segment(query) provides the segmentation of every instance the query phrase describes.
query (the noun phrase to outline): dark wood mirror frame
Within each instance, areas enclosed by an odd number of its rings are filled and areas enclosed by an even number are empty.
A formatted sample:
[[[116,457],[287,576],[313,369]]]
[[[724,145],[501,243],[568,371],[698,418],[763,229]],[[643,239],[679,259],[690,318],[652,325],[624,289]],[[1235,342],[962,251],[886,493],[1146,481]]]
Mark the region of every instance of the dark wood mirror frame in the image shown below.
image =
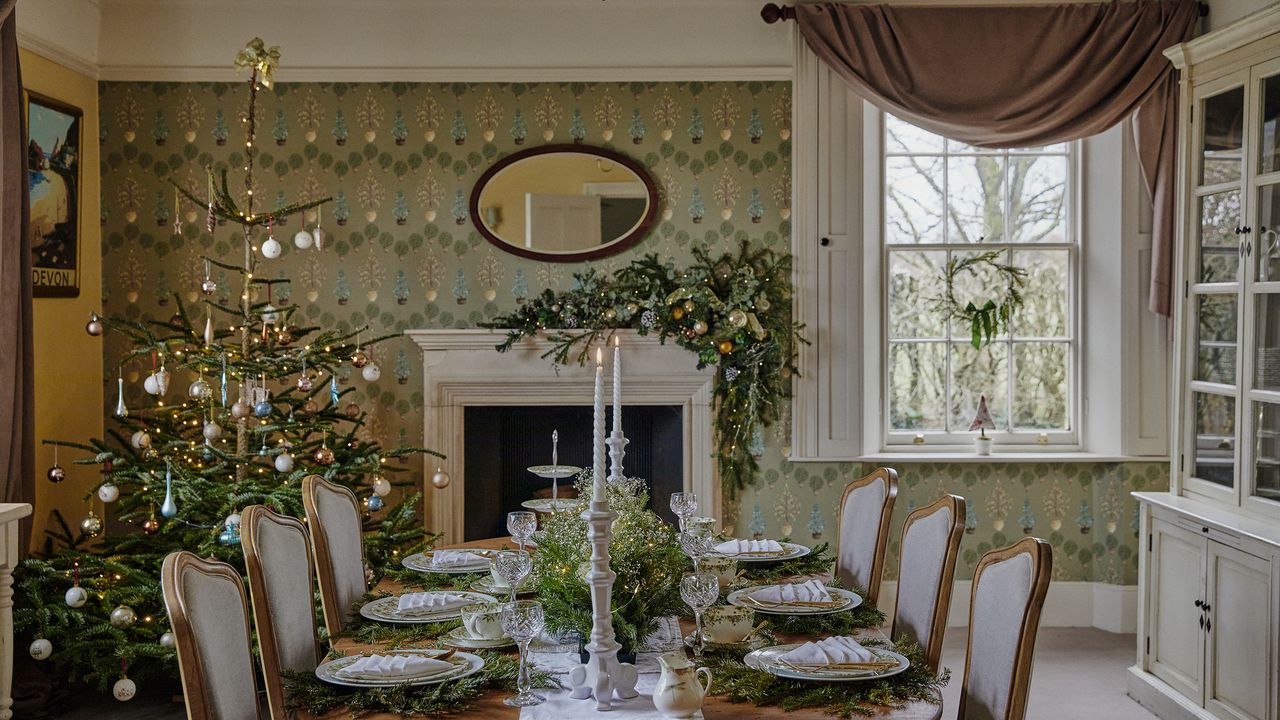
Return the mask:
[[[633,158],[605,148],[575,143],[563,143],[530,148],[506,156],[489,167],[477,180],[471,192],[469,203],[469,214],[473,225],[489,242],[504,251],[526,258],[548,262],[574,262],[597,259],[621,252],[635,245],[647,235],[656,217],[659,198],[655,182],[646,168]],[[480,196],[489,181],[505,168],[528,158],[552,153],[571,153],[596,156],[622,165],[639,177],[644,184],[649,200],[645,214],[631,232],[619,239],[590,250],[559,253],[542,252],[512,244],[495,235],[483,222],[480,207]]]

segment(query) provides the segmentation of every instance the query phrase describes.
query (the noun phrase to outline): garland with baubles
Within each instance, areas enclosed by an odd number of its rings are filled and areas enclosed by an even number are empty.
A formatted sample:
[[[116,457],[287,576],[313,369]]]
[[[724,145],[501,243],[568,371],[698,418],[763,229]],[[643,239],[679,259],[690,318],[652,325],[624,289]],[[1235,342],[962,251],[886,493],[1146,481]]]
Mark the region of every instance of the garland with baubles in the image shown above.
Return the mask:
[[[755,480],[763,431],[779,418],[783,403],[792,396],[791,379],[798,374],[797,350],[803,326],[793,321],[791,306],[792,256],[765,248],[754,249],[744,240],[737,252],[713,257],[703,248],[696,248],[692,265],[681,269],[651,253],[605,278],[592,269],[575,275],[574,288],[559,293],[548,289],[512,313],[482,324],[489,328],[508,330],[508,338],[496,348],[504,353],[526,336],[544,335],[554,346],[545,354],[558,364],[585,363],[590,348],[618,328],[634,328],[640,335],[656,334],[664,342],[669,338],[696,356],[698,369],[716,365],[713,405],[718,468],[724,488],[731,498]]]

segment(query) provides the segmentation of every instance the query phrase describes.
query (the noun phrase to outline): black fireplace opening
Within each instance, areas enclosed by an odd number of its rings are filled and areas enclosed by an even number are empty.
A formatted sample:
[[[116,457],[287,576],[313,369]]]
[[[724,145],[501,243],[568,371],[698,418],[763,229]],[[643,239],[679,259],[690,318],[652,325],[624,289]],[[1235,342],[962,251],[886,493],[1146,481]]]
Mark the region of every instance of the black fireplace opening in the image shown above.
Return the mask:
[[[464,408],[464,448],[465,482],[464,505],[465,541],[506,535],[506,513],[521,509],[521,503],[536,497],[550,497],[552,482],[533,475],[526,469],[531,466],[552,464],[552,431],[558,431],[558,462],[590,469],[593,461],[591,439],[593,407],[587,406],[473,406]],[[683,489],[683,408],[679,406],[627,406],[623,414],[623,429],[628,441],[624,462],[624,474],[647,480],[651,505],[664,519],[674,523],[668,500],[671,493]],[[559,487],[571,491],[573,478],[559,480]],[[606,432],[612,428],[612,412],[609,408]]]

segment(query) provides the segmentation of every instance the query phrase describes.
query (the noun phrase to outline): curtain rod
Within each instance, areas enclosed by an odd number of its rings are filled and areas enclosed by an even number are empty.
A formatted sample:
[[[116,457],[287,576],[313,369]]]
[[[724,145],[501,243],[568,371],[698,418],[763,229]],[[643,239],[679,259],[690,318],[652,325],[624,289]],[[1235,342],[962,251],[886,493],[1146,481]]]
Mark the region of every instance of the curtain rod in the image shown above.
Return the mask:
[[[765,23],[771,24],[781,21],[788,21],[796,19],[796,11],[794,6],[786,5],[780,5],[772,2],[764,5],[760,13],[761,17]],[[1209,13],[1209,6],[1203,2],[1199,4],[1199,13],[1201,17],[1206,17]]]

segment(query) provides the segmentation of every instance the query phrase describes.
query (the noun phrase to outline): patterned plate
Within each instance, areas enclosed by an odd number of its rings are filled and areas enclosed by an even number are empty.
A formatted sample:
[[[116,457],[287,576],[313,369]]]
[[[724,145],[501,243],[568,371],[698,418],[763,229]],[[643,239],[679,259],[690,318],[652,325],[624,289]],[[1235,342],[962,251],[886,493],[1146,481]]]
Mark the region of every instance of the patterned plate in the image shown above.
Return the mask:
[[[553,500],[549,498],[536,498],[521,502],[521,506],[527,509],[544,514],[555,512],[562,512],[574,510],[578,505],[578,499],[559,499]]]
[[[476,551],[472,553],[475,557],[475,562],[464,565],[439,568],[431,564],[431,551],[412,554],[402,559],[402,565],[408,569],[426,573],[461,574],[487,573],[489,569],[489,559],[486,551]]]
[[[458,627],[442,636],[443,642],[451,646],[475,649],[497,649],[516,645],[514,640],[507,636],[496,639],[484,639],[474,638],[469,635],[464,627]]]
[[[509,588],[496,586],[491,575],[485,575],[474,581],[471,585],[472,589],[479,592],[503,597],[504,598],[508,596]],[[529,578],[527,578],[518,586],[517,595],[528,595],[536,592],[536,584]]]
[[[725,554],[713,551],[709,556],[716,557],[730,557],[740,562],[755,563],[769,563],[795,559],[808,555],[812,551],[809,547],[789,542],[782,542],[783,552],[772,554],[755,553]]]
[[[766,585],[755,585],[730,592],[726,598],[728,604],[750,609],[759,613],[779,615],[825,615],[848,611],[862,605],[862,598],[855,593],[839,588],[827,587],[827,591],[831,594],[834,602],[833,606],[815,606],[784,604],[774,604],[755,600],[749,597],[753,593],[770,586]]]
[[[419,624],[439,622],[460,618],[460,607],[448,610],[433,612],[413,611],[401,612],[398,608],[399,596],[387,596],[367,603],[360,608],[360,616],[375,621],[396,624]],[[497,599],[490,595],[475,592],[457,591],[446,591],[450,594],[465,596],[473,603],[496,603]]]
[[[544,465],[527,467],[527,471],[542,478],[551,479],[558,479],[572,477],[578,475],[583,469],[579,467],[566,465]]]
[[[882,670],[798,669],[779,660],[779,656],[801,645],[800,643],[773,646],[753,651],[744,657],[743,662],[749,667],[763,670],[782,678],[826,682],[847,682],[879,679],[903,672],[910,666],[909,660],[900,654],[892,651],[879,648],[868,648],[878,659],[888,662],[896,662],[897,666]]]
[[[394,687],[400,685],[408,685],[415,686],[436,684],[469,676],[481,670],[485,664],[483,659],[470,653],[457,652],[447,660],[455,665],[454,669],[426,676],[420,679],[405,680],[401,679],[383,681],[341,678],[337,676],[336,672],[356,661],[362,655],[354,655],[333,659],[322,664],[316,668],[315,675],[321,680],[331,684],[348,687]],[[430,657],[440,655],[441,651],[437,649],[425,650],[400,649],[391,654],[420,654]]]

